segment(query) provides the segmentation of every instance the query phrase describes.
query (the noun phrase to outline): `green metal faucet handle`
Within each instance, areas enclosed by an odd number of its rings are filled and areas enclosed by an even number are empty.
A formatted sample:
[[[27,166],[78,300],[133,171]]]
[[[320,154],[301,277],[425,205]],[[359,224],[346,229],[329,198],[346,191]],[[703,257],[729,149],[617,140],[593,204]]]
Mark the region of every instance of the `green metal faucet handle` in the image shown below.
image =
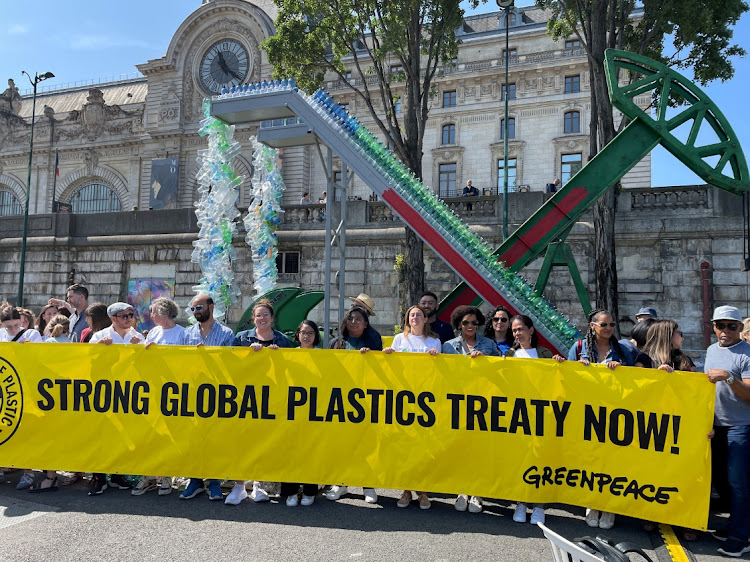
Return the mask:
[[[661,137],[659,142],[677,158],[708,183],[736,194],[750,190],[750,177],[746,160],[738,138],[724,115],[706,94],[685,77],[666,66],[646,57],[625,51],[610,49],[605,52],[605,69],[610,99],[613,105],[629,118],[642,121]],[[634,98],[648,92],[658,95],[659,103],[654,115],[649,115],[635,103]],[[718,141],[701,146],[695,146],[703,125],[709,126]],[[683,103],[681,111],[668,120],[667,115],[668,101],[673,98]],[[673,131],[692,120],[692,126],[685,142],[674,136]],[[636,75],[636,80],[625,84],[618,82],[620,68]]]

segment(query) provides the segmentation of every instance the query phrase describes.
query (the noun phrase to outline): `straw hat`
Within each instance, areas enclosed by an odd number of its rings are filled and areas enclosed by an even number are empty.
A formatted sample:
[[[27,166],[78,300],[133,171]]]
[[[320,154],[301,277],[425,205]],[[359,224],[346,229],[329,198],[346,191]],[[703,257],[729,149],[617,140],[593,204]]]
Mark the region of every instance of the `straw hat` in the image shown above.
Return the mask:
[[[354,304],[363,308],[367,311],[370,316],[375,316],[374,307],[375,304],[372,298],[366,294],[361,293],[356,297],[349,297]]]

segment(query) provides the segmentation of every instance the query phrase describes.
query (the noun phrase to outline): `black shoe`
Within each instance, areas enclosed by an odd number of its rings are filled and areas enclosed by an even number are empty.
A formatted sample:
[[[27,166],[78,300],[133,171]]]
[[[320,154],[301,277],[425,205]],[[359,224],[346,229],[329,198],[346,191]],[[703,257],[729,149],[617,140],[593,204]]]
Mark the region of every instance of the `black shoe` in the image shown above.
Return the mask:
[[[122,475],[115,474],[110,476],[110,486],[117,489],[124,490],[130,489],[134,486]]]
[[[724,545],[717,550],[723,555],[736,558],[740,557],[745,553],[750,551],[750,545],[747,541],[743,541],[734,538],[728,539]]]
[[[727,541],[728,537],[728,533],[726,529],[724,529],[720,530],[712,531],[711,534],[715,539],[723,542]]]
[[[94,474],[91,479],[88,494],[89,496],[93,496],[102,494],[104,490],[106,490],[108,486],[107,485],[106,476],[103,474]]]

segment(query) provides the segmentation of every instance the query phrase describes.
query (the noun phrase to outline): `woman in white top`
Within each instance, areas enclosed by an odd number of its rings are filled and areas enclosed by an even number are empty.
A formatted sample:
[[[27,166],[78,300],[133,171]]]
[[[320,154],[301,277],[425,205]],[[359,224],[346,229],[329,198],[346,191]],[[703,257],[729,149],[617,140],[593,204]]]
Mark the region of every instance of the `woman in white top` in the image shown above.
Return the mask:
[[[384,349],[384,353],[389,354],[395,351],[404,352],[427,353],[434,356],[441,352],[442,344],[440,339],[433,333],[427,320],[428,314],[423,308],[416,305],[407,309],[404,320],[403,332],[395,336],[391,346]],[[404,490],[396,505],[401,508],[408,507],[413,498],[412,490]],[[425,492],[417,491],[419,505],[422,510],[430,509],[431,503]]]
[[[149,308],[150,316],[156,326],[149,331],[144,343],[146,349],[153,345],[177,345],[184,328],[175,322],[179,314],[179,308],[174,301],[166,297],[159,297],[153,300]],[[166,476],[160,477],[160,483],[157,483],[157,476],[142,476],[138,483],[131,491],[131,495],[138,496],[150,491],[158,489],[158,495],[169,495],[172,490],[172,477]]]
[[[13,342],[42,342],[43,340],[40,334],[37,330],[32,328],[24,329],[22,325],[21,315],[18,309],[12,306],[8,306],[0,311],[0,321],[4,330],[3,336],[4,341]]]
[[[517,315],[511,318],[510,324],[514,340],[513,344],[504,357],[554,359],[558,362],[562,362],[566,359],[558,354],[553,354],[548,348],[538,345],[538,337],[533,322],[527,315]],[[535,504],[533,508],[530,523],[535,524],[540,523],[544,524],[545,518],[544,504]],[[527,515],[527,507],[525,503],[518,501],[513,517],[514,522],[525,523]]]

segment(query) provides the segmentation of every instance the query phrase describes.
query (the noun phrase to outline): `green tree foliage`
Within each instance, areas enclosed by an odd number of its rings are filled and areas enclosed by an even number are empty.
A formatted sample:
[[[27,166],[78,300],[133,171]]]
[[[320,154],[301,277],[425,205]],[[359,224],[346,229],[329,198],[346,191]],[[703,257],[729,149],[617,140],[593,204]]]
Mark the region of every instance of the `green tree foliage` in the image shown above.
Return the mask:
[[[322,86],[325,73],[333,73],[354,92],[397,155],[417,177],[422,178],[423,141],[433,81],[442,67],[450,64],[458,51],[458,41],[454,31],[462,25],[463,11],[456,0],[403,0],[396,2],[385,0],[278,0],[277,34],[263,43],[276,77],[292,76],[301,88],[312,91]],[[424,286],[423,245],[408,227],[406,231],[407,294],[410,302],[416,302]]]
[[[604,70],[604,51],[608,48],[618,48],[644,55],[679,69],[691,69],[695,80],[702,85],[717,79],[724,81],[730,79],[734,72],[730,56],[744,56],[745,50],[732,43],[732,27],[749,8],[745,0],[575,0],[537,0],[537,6],[551,11],[548,26],[549,34],[558,39],[574,36],[579,39],[588,57],[591,80],[590,158],[614,138],[616,131],[612,106],[609,101]],[[616,318],[618,314],[617,285],[614,233],[617,192],[620,186],[615,186],[603,196],[594,208],[596,298],[597,306],[608,309]]]

